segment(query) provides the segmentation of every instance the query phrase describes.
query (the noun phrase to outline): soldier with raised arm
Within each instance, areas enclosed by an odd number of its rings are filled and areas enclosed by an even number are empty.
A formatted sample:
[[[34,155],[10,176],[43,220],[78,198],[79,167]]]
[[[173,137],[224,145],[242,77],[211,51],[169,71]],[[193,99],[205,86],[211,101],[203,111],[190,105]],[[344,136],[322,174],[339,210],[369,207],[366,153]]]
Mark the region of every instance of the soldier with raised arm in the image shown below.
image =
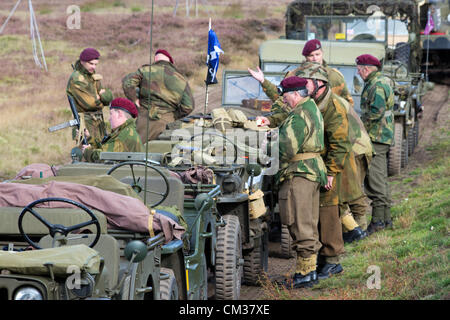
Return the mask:
[[[281,124],[279,130],[279,153],[280,169],[276,176],[280,186],[279,195],[280,216],[282,224],[287,226],[293,241],[293,247],[297,253],[297,259],[295,273],[292,280],[292,287],[299,288],[312,285],[318,282],[316,267],[317,254],[321,246],[319,239],[318,227],[319,213],[319,188],[327,183],[326,172],[326,167],[320,155],[324,147],[324,130],[322,116],[313,100],[309,98],[305,79],[293,76],[286,78],[281,82],[281,94],[285,103],[289,105],[292,110]]]
[[[337,69],[329,67],[323,57],[323,52],[321,42],[316,39],[307,41],[302,51],[302,54],[307,62],[314,62],[322,65],[326,69],[328,76],[328,82],[332,92],[345,99],[353,106],[354,102],[346,84],[344,76]],[[265,80],[263,71],[258,67],[256,71],[248,68],[249,73],[257,80],[261,83],[263,90],[266,94],[273,102],[272,109],[271,108],[272,115],[268,117],[256,117],[260,120],[262,125],[268,125],[271,127],[277,127],[290,110],[289,106],[283,103],[282,99],[279,99],[276,86],[266,79]],[[285,77],[298,75],[298,68],[297,68],[286,73]]]

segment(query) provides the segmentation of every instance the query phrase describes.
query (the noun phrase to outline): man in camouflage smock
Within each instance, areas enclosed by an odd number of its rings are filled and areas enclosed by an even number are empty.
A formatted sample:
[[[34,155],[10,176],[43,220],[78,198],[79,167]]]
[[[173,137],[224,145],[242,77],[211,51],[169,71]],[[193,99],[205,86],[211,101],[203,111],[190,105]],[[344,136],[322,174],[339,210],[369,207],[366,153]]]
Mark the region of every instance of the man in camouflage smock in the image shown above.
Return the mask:
[[[111,91],[102,87],[101,81],[103,77],[95,72],[101,54],[95,49],[91,48],[86,48],[81,53],[79,59],[75,62],[74,70],[68,81],[66,91],[69,96],[73,97],[78,114],[79,113],[81,124],[76,143],[80,143],[84,127],[86,127],[93,138],[100,140],[106,135],[108,130],[103,113],[103,107],[109,105],[113,97]]]
[[[297,77],[288,77],[281,82],[282,93],[284,101],[291,106],[292,110],[279,128],[279,155],[280,169],[276,176],[280,187],[278,195],[281,223],[287,226],[293,240],[293,246],[297,253],[296,269],[292,282],[294,288],[309,286],[317,282],[316,262],[318,250],[321,246],[317,226],[319,215],[319,188],[326,184],[326,169],[320,154],[324,147],[323,119],[313,100],[308,97],[305,79]]]
[[[394,116],[393,112],[394,98],[394,94],[389,79],[383,76],[379,70],[381,63],[377,58],[369,54],[365,54],[356,58],[358,73],[364,81],[365,85],[361,97],[361,119],[364,124],[372,142],[375,152],[365,180],[365,186],[367,195],[372,201],[372,219],[367,232],[372,233],[392,225],[390,209],[391,203],[390,192],[387,177],[387,156],[390,146],[393,142],[394,132]]]
[[[116,98],[111,102],[110,113],[110,119],[112,131],[111,134],[104,138],[102,142],[91,138],[89,140],[94,146],[83,146],[83,155],[85,160],[89,162],[97,162],[100,157],[100,152],[144,152],[144,148],[139,135],[136,130],[135,119],[138,115],[137,107],[130,101],[125,98]],[[87,137],[89,134],[87,131]]]
[[[135,72],[130,74],[123,78],[122,83],[124,92],[127,98],[134,102],[138,106],[139,116],[137,122],[137,129],[141,138],[144,143],[148,141],[156,139],[166,128],[167,124],[184,117],[191,113],[194,108],[194,99],[189,85],[186,79],[174,66],[172,56],[165,50],[157,50],[155,56],[155,62],[151,65],[144,65]]]
[[[357,173],[361,186],[363,186],[365,177],[373,155],[373,147],[369,136],[359,116],[354,109],[349,104],[345,104],[349,123],[349,134],[352,145],[352,150],[355,156],[357,167]],[[348,204],[350,211],[343,215],[341,215],[341,221],[343,222],[344,242],[352,242],[355,236],[353,230],[357,228],[351,220],[346,216],[350,214],[352,215],[357,225],[364,231],[367,229],[367,222],[366,215],[368,212],[369,205],[365,193],[362,197],[348,202]]]

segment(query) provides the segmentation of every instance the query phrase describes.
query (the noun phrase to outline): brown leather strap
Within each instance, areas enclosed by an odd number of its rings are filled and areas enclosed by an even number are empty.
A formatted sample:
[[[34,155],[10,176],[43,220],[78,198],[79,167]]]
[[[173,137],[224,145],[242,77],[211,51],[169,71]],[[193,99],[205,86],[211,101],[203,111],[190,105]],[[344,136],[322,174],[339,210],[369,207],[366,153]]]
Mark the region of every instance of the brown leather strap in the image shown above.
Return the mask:
[[[300,153],[295,155],[290,161],[291,162],[295,162],[297,161],[310,159],[315,158],[320,156],[320,153],[316,153],[309,152],[305,153]]]

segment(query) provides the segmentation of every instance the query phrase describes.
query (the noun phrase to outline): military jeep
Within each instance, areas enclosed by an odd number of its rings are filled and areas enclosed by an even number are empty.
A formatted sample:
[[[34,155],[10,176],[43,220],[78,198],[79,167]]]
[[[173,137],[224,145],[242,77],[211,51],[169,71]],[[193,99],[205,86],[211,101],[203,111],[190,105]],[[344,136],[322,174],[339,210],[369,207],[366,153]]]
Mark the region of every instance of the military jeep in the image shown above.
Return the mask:
[[[252,285],[257,285],[259,279],[268,266],[268,227],[267,222],[270,215],[262,199],[265,195],[253,181],[257,181],[261,173],[261,169],[254,159],[258,157],[256,148],[252,148],[248,154],[249,144],[244,141],[246,136],[253,136],[257,141],[262,134],[240,128],[231,135],[211,127],[206,129],[196,125],[197,121],[204,123],[212,120],[212,116],[200,114],[189,116],[170,125],[170,129],[161,134],[157,139],[148,143],[149,153],[158,153],[167,155],[167,164],[172,171],[181,172],[198,165],[206,167],[214,172],[215,184],[219,185],[221,191],[216,200],[216,207],[219,215],[225,220],[232,230],[226,230],[223,241],[219,235],[217,244],[216,261],[232,258],[231,264],[235,264],[239,266],[234,274],[228,274],[229,279],[223,281],[224,284],[239,283],[243,282]],[[203,151],[212,149],[217,151],[213,157]],[[253,208],[259,204],[259,214],[255,216]],[[219,280],[216,273],[216,282]],[[252,117],[249,113],[244,115]],[[218,265],[214,270],[218,271]],[[178,159],[179,163],[174,163]]]

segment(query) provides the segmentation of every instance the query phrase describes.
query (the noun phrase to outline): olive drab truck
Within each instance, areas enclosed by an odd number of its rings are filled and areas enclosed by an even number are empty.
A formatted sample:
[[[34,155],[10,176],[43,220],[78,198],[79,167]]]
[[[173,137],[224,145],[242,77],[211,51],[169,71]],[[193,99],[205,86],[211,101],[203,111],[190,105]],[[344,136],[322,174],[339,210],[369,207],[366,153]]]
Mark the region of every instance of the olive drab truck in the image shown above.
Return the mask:
[[[425,1],[419,1],[420,32],[420,36],[422,51],[422,69],[431,80],[435,82],[442,82],[448,76],[450,65],[450,2],[443,0],[427,0]]]

